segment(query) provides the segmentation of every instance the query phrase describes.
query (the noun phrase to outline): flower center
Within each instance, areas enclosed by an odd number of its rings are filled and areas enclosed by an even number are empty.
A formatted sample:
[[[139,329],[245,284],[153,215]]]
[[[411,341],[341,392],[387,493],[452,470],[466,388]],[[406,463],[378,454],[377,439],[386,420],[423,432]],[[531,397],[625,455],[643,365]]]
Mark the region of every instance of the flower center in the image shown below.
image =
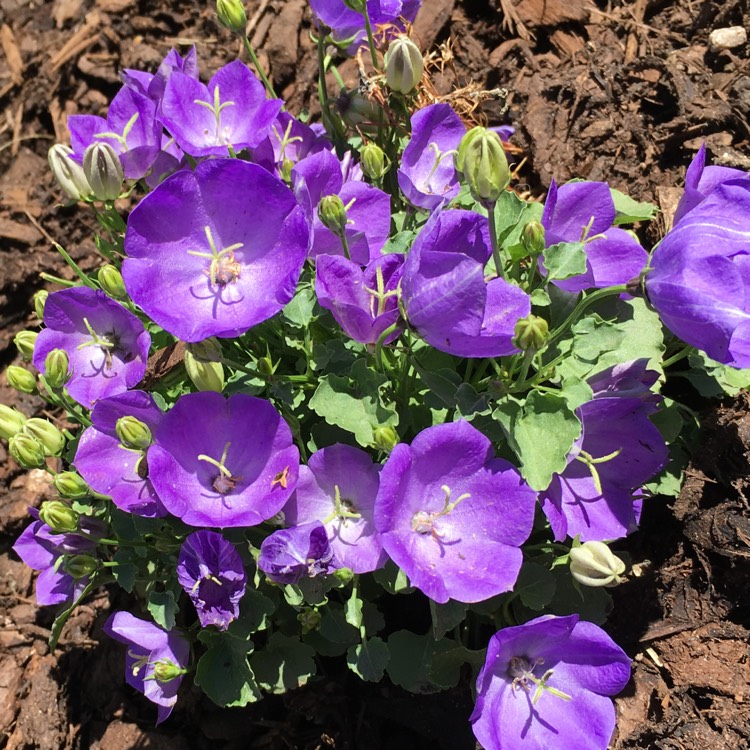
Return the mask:
[[[332,513],[322,521],[324,525],[334,520],[339,519],[346,525],[349,519],[358,519],[362,517],[351,500],[346,498],[342,498],[340,492],[338,485],[334,485],[334,509]]]
[[[105,359],[105,370],[111,370],[113,365],[112,354],[117,352],[120,347],[119,337],[113,331],[102,334],[98,334],[94,329],[86,317],[84,317],[83,322],[88,332],[91,336],[91,340],[78,345],[78,350],[93,346],[98,347],[104,353]]]
[[[231,139],[228,127],[221,128],[221,114],[224,109],[235,104],[232,100],[221,103],[219,86],[216,84],[213,94],[213,102],[209,102],[202,100],[194,100],[195,104],[206,108],[214,115],[215,125],[214,142],[216,146],[231,146]],[[203,134],[207,136],[210,132],[206,129]]]
[[[432,512],[421,510],[416,513],[412,519],[412,530],[420,534],[432,534],[434,538],[441,536],[435,528],[435,521],[440,518],[448,515],[463,500],[470,497],[470,493],[464,493],[458,497],[455,501],[451,502],[451,489],[445,484],[441,488],[445,494],[443,510],[436,512]]]
[[[601,495],[603,491],[602,488],[600,476],[596,465],[605,463],[617,457],[622,452],[622,447],[607,455],[595,459],[592,455],[581,449],[575,459],[580,461],[586,465],[592,476],[596,490]]]
[[[395,289],[388,291],[385,290],[385,283],[381,266],[376,266],[376,290],[365,286],[365,290],[371,295],[370,306],[371,314],[373,318],[380,316],[386,311],[387,300],[392,297],[397,296],[399,292]]]
[[[237,281],[241,274],[241,265],[235,258],[234,252],[243,247],[243,243],[235,243],[221,250],[218,249],[209,226],[204,227],[205,232],[210,252],[187,250],[188,255],[210,259],[209,271],[204,271],[208,276],[212,284],[221,287]]]
[[[512,678],[512,686],[515,691],[520,688],[527,693],[531,690],[531,684],[535,685],[536,689],[532,698],[532,704],[535,706],[544,691],[565,701],[571,700],[571,696],[547,684],[553,674],[553,670],[547,670],[540,679],[534,674],[534,670],[545,662],[543,658],[537,658],[533,662],[526,656],[514,656],[509,661],[507,675]]]
[[[224,447],[221,458],[217,460],[205,454],[199,454],[197,458],[208,463],[217,468],[220,472],[212,479],[212,488],[221,495],[229,494],[235,488],[241,477],[233,475],[231,471],[227,468],[225,464],[227,456],[231,443],[227,442]]]
[[[94,134],[94,138],[109,139],[117,140],[123,151],[128,151],[127,137],[138,119],[139,113],[135,112],[126,124],[123,130],[122,134],[110,131],[98,133]]]

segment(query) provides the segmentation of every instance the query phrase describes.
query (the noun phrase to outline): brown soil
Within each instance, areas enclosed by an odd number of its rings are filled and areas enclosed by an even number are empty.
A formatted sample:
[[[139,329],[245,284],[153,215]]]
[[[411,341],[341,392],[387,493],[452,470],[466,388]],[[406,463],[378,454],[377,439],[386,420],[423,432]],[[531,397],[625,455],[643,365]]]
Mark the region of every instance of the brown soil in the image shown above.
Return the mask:
[[[508,95],[484,106],[493,125],[507,120],[519,129],[513,140],[526,161],[519,173],[533,195],[541,195],[552,178],[606,180],[639,199],[656,201],[668,216],[692,153],[705,140],[715,162],[748,169],[750,74],[747,45],[719,53],[708,50],[708,34],[715,28],[750,24],[747,0],[565,0],[427,0],[415,29],[425,48],[451,38],[454,61],[435,79],[439,91],[474,80],[489,89],[506,87]],[[101,623],[113,604],[102,591],[72,617],[54,656],[46,645],[53,613],[35,608],[32,573],[8,550],[25,524],[27,504],[37,504],[48,490],[44,472],[22,473],[0,447],[0,746],[15,750],[86,748],[102,750],[204,748],[472,749],[474,745],[466,720],[472,707],[468,689],[447,695],[412,698],[386,685],[364,685],[336,670],[306,688],[243,710],[219,710],[189,688],[169,721],[156,731],[152,707],[122,683],[123,655],[119,646],[99,639]],[[697,402],[706,429],[682,494],[674,503],[655,499],[646,505],[642,528],[628,544],[640,575],[618,589],[608,629],[635,659],[633,680],[618,702],[617,750],[740,750],[750,745],[750,656],[748,647],[750,572],[750,418],[746,396],[717,406]],[[130,0],[0,0],[0,365],[18,359],[11,339],[18,330],[35,325],[29,296],[43,285],[39,272],[71,275],[49,244],[53,237],[85,268],[94,267],[92,219],[84,212],[54,205],[59,196],[48,172],[45,155],[52,142],[65,140],[65,116],[76,112],[103,113],[118,86],[118,71],[125,67],[153,69],[172,45],[196,43],[204,74],[233,58],[236,41],[213,20],[213,3]],[[315,110],[315,62],[308,35],[310,20],[305,0],[248,0],[255,47],[292,111]],[[43,407],[38,400],[15,393],[0,380],[0,400],[33,412]]]

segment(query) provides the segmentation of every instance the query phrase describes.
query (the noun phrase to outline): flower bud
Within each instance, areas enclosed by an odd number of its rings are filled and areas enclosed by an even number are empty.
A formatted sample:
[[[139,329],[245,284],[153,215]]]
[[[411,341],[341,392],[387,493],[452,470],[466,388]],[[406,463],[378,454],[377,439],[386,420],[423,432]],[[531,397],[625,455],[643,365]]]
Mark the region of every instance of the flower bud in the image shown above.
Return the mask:
[[[193,343],[189,343],[185,346],[197,360],[203,362],[219,362],[223,356],[223,352],[220,343],[216,337],[209,337],[198,342]]]
[[[573,576],[580,584],[593,587],[611,587],[619,584],[626,567],[624,562],[612,553],[605,543],[597,541],[589,541],[570,550],[570,569]]]
[[[48,149],[48,159],[51,170],[59,185],[70,198],[77,201],[90,197],[92,191],[81,165],[72,159],[73,150],[68,146],[61,144],[57,144]]]
[[[20,432],[26,420],[26,416],[19,411],[3,404],[0,404],[0,437],[8,440],[16,434]]]
[[[119,270],[114,265],[106,264],[99,269],[97,273],[97,279],[103,291],[110,296],[116,299],[123,299],[127,297],[127,292],[124,285],[123,278]]]
[[[14,343],[17,349],[23,358],[29,362],[32,358],[35,344],[38,334],[37,332],[29,330],[19,331],[14,338]]]
[[[90,494],[90,489],[88,485],[82,477],[73,471],[65,471],[56,475],[53,481],[54,487],[62,496],[73,499],[79,499],[85,497]]]
[[[514,345],[524,352],[529,352],[534,353],[538,351],[543,347],[548,335],[549,327],[545,319],[535,315],[531,314],[529,316],[518,320],[515,326],[514,331],[515,335],[513,341]]]
[[[474,199],[488,207],[494,204],[506,189],[510,181],[510,171],[501,139],[495,132],[481,126],[477,126],[466,133],[460,142],[456,159],[456,169],[462,173]]]
[[[381,179],[385,174],[390,166],[382,149],[376,143],[368,143],[361,149],[361,166],[364,173],[369,179],[376,181]]]
[[[171,660],[163,659],[156,662],[153,669],[153,674],[157,682],[166,683],[186,673],[186,670],[173,663]]]
[[[64,570],[76,580],[90,576],[98,570],[99,566],[99,560],[91,555],[85,554],[79,554],[67,558],[63,565]]]
[[[23,432],[19,432],[10,438],[9,443],[9,453],[18,464],[25,469],[31,469],[40,467],[45,464],[45,451],[43,446],[34,438],[30,435]]]
[[[327,195],[322,198],[318,205],[318,215],[323,225],[336,235],[340,237],[344,235],[347,221],[346,209],[341,199],[338,195]]]
[[[318,629],[322,618],[319,612],[314,609],[306,609],[298,613],[297,619],[301,626],[301,630],[304,635]]]
[[[527,252],[530,256],[535,258],[542,254],[546,245],[545,234],[545,230],[542,224],[538,221],[532,219],[524,228],[522,234],[522,241]]]
[[[383,426],[376,428],[373,432],[373,446],[386,453],[390,453],[397,443],[399,442],[398,435],[392,426]]]
[[[83,158],[83,166],[84,172],[93,192],[93,196],[99,201],[114,201],[119,197],[124,180],[123,168],[119,158],[113,147],[107,143],[101,142],[95,142],[86,148]]]
[[[340,585],[345,585],[349,583],[354,577],[354,572],[350,568],[345,567],[337,569],[333,572],[333,576],[337,579]]]
[[[36,379],[32,373],[19,366],[11,365],[6,370],[6,376],[8,384],[13,388],[21,392],[30,394],[36,391]]]
[[[384,57],[387,84],[391,90],[404,94],[412,92],[420,83],[424,68],[423,56],[417,45],[405,35],[399,35],[392,41]]]
[[[368,125],[377,124],[382,115],[382,109],[356,89],[347,91],[343,89],[335,101],[336,109],[347,125],[354,128],[367,129]]]
[[[269,351],[267,354],[257,360],[257,367],[259,372],[263,375],[269,377],[274,375],[278,367],[278,361],[275,365]]]
[[[45,305],[49,292],[43,289],[36,292],[33,297],[33,301],[35,312],[40,321],[43,320],[44,310]]]
[[[224,370],[221,362],[212,362],[199,359],[193,354],[189,344],[186,348],[184,356],[184,363],[188,376],[195,386],[200,391],[213,391],[218,393],[222,392],[224,385]]]
[[[150,428],[143,422],[132,416],[126,416],[118,419],[115,427],[117,435],[121,443],[124,447],[136,450],[145,450],[152,444],[152,434]]]
[[[350,9],[356,12],[364,15],[366,11],[366,0],[343,0],[345,6]]]
[[[69,358],[67,352],[61,349],[53,349],[47,355],[45,359],[45,379],[48,386],[54,390],[59,390],[66,384],[70,377],[69,364]]]
[[[43,503],[39,511],[39,518],[50,527],[51,530],[58,533],[69,533],[77,530],[79,521],[79,513],[63,502],[59,500],[50,500]]]
[[[244,34],[247,26],[247,17],[244,5],[240,0],[217,0],[216,5],[217,15],[220,22],[231,31],[238,34]]]
[[[63,434],[57,427],[47,420],[39,418],[30,418],[24,423],[23,432],[35,438],[43,447],[47,456],[60,456],[65,446],[65,438]]]

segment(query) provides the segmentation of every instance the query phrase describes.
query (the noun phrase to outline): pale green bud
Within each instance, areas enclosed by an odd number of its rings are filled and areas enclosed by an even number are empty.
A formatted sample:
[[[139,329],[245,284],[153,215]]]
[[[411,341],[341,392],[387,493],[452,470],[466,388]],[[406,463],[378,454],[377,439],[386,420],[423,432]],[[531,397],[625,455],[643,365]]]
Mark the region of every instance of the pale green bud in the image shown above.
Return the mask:
[[[323,225],[336,235],[340,237],[344,235],[347,224],[347,218],[346,209],[341,198],[337,195],[327,195],[322,198],[318,205],[318,215]]]
[[[99,569],[99,560],[91,555],[83,554],[67,557],[62,568],[76,580],[92,575]]]
[[[123,299],[127,297],[127,292],[124,285],[123,278],[119,270],[114,265],[106,264],[100,268],[97,274],[97,279],[103,291],[110,296],[116,299]]]
[[[381,179],[387,171],[390,165],[382,149],[376,143],[368,143],[361,149],[361,166],[364,173],[369,179],[376,181]]]
[[[44,502],[41,506],[39,512],[39,518],[51,528],[53,532],[64,533],[68,533],[78,530],[79,513],[63,502],[59,500],[50,500]]]
[[[69,366],[69,358],[67,352],[61,349],[53,349],[47,355],[45,359],[45,379],[47,384],[51,389],[56,390],[60,389],[66,384],[70,377]]]
[[[0,437],[8,440],[21,430],[26,420],[26,416],[19,411],[4,404],[0,404]]]
[[[19,332],[14,338],[14,344],[24,360],[30,361],[32,358],[34,350],[35,342],[38,336],[38,332],[27,330]]]
[[[84,172],[93,192],[93,196],[99,201],[114,201],[119,197],[124,180],[124,175],[122,165],[118,156],[114,149],[110,144],[102,142],[94,142],[85,150],[83,158],[83,166]]]
[[[32,436],[23,432],[19,432],[10,438],[9,443],[9,453],[20,466],[25,469],[31,469],[40,467],[45,464],[45,451],[43,446]]]
[[[392,426],[384,426],[376,428],[373,432],[373,443],[376,448],[386,453],[389,453],[399,441],[397,432],[395,430]]]
[[[186,371],[190,379],[199,391],[213,391],[218,393],[222,392],[225,380],[223,365],[219,362],[213,362],[200,360],[191,352],[190,345],[185,350],[184,361]]]
[[[73,150],[68,146],[61,144],[56,144],[48,150],[48,159],[51,170],[59,185],[70,198],[77,201],[90,197],[92,191],[81,165],[72,159]]]
[[[143,422],[132,416],[126,416],[118,419],[115,426],[116,432],[121,443],[124,447],[136,450],[144,450],[150,446],[152,442],[152,434],[150,428]]]
[[[510,180],[510,171],[501,138],[494,132],[478,125],[466,133],[460,142],[456,159],[456,169],[462,173],[474,199],[486,206],[491,206],[498,200],[509,184]]]
[[[65,446],[65,438],[62,432],[54,425],[50,421],[40,418],[30,418],[25,423],[23,427],[23,432],[35,438],[44,448],[47,456],[57,456],[61,455]]]
[[[392,41],[384,57],[387,84],[390,89],[402,94],[407,94],[415,90],[421,81],[424,69],[424,62],[422,54],[416,44],[405,35],[399,35]]]
[[[77,499],[83,498],[90,494],[90,489],[88,485],[82,477],[73,471],[65,471],[56,475],[53,481],[55,489],[63,496],[68,498]]]
[[[347,125],[362,130],[369,130],[379,122],[383,115],[383,109],[356,89],[351,90],[342,90],[340,94],[335,101],[336,109]]]
[[[356,12],[364,15],[366,11],[366,0],[343,0],[345,6],[352,10]]]
[[[314,609],[306,609],[298,613],[297,617],[298,623],[300,621],[302,633],[305,634],[316,630],[319,628],[322,617],[318,611]]]
[[[532,219],[524,228],[522,234],[522,240],[525,248],[528,254],[533,257],[537,257],[542,254],[546,247],[545,230],[542,224],[538,221]]]
[[[186,671],[166,658],[158,661],[154,664],[153,673],[154,678],[159,682],[166,683],[186,673]]]
[[[337,579],[341,585],[345,585],[349,583],[354,577],[354,572],[350,568],[345,567],[337,569],[333,572],[333,576]]]
[[[33,297],[33,301],[35,312],[39,320],[43,320],[44,309],[49,293],[47,290],[42,289],[35,293]]]
[[[36,378],[31,372],[19,366],[11,365],[6,370],[6,376],[8,384],[13,388],[21,392],[30,394],[36,391]]]
[[[221,345],[216,337],[209,337],[198,342],[186,344],[186,347],[197,360],[205,362],[217,362],[221,360],[223,356]]]
[[[222,24],[231,31],[238,34],[244,34],[247,26],[247,17],[244,5],[240,0],[217,0],[216,5],[217,16]]]
[[[614,555],[605,543],[598,541],[589,541],[570,550],[570,567],[571,573],[576,580],[583,585],[593,587],[614,587],[622,581],[621,576],[625,571],[626,565],[621,559]]]
[[[537,352],[544,346],[549,330],[549,325],[545,319],[532,314],[527,317],[519,319],[515,325],[514,332],[513,344],[524,352]]]

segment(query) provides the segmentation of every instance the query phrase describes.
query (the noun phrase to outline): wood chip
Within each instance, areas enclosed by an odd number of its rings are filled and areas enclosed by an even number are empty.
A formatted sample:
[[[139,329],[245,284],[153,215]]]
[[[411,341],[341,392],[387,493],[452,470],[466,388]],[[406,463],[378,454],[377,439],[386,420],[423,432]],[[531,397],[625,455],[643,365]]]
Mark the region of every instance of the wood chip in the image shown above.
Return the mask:
[[[60,50],[52,55],[49,62],[52,73],[57,71],[64,63],[78,55],[94,43],[99,39],[99,35],[98,31],[94,32],[99,26],[101,22],[101,16],[95,10],[85,16],[85,23],[77,29]]]
[[[62,28],[66,22],[79,16],[83,4],[83,0],[55,0],[54,9],[52,13],[57,29]]]
[[[23,73],[24,67],[22,57],[12,30],[7,24],[3,24],[0,28],[0,44],[4,52],[10,70],[12,82],[17,85],[23,83]]]
[[[588,20],[591,9],[588,0],[514,0],[515,12],[522,23],[532,28],[541,26],[552,27],[568,22],[583,22]]]
[[[33,245],[41,239],[41,235],[34,227],[4,218],[0,218],[0,237],[6,238],[13,241],[29,245]]]

